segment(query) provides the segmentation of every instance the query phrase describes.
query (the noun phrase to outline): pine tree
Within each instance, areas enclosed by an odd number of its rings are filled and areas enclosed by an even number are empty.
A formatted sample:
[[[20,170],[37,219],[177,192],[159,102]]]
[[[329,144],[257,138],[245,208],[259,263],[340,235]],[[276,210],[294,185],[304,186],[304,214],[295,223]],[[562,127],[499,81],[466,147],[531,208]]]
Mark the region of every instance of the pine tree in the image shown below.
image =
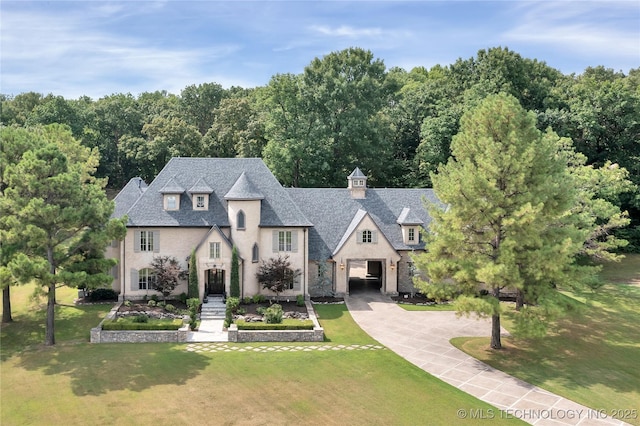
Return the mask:
[[[34,280],[46,289],[48,299],[45,332],[45,345],[55,345],[54,323],[55,315],[55,290],[60,285],[76,286],[83,284],[99,285],[111,283],[112,277],[105,272],[116,263],[103,257],[104,250],[111,240],[124,237],[125,229],[123,220],[110,219],[114,206],[113,202],[108,200],[103,189],[106,181],[93,178],[98,163],[97,152],[82,146],[65,126],[52,125],[28,130],[35,133],[40,142],[38,146],[25,152],[19,162],[8,166],[3,175],[7,183],[1,202],[2,212],[2,228],[11,241],[21,240],[27,243],[10,261],[7,266],[13,276],[24,282]]]
[[[430,282],[417,280],[417,285],[427,294],[447,295],[461,294],[455,301],[459,311],[492,318],[491,348],[501,349],[499,293],[504,288],[518,289],[543,306],[558,306],[555,285],[570,281],[576,277],[575,255],[580,251],[588,232],[563,222],[565,214],[575,205],[577,191],[568,169],[566,159],[560,152],[563,141],[553,132],[544,133],[537,130],[535,114],[526,112],[512,96],[501,94],[486,98],[478,107],[463,116],[460,131],[452,141],[452,157],[432,177],[435,192],[446,208],[431,206],[430,212],[434,220],[431,226],[427,253],[417,257],[417,266],[427,272]]]

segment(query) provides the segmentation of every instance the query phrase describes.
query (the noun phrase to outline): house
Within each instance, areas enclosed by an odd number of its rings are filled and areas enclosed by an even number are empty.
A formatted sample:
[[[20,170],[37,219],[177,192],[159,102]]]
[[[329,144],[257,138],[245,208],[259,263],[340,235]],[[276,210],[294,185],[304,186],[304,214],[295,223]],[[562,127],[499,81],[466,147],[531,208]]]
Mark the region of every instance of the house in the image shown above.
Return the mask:
[[[361,280],[387,294],[414,291],[410,253],[424,250],[420,232],[431,220],[424,207],[424,200],[438,202],[431,189],[376,189],[367,187],[367,178],[358,167],[347,177],[346,188],[283,188],[260,158],[172,158],[149,185],[139,178],[132,178],[116,197],[114,217],[128,216],[126,237],[107,248],[107,256],[118,259],[118,264],[113,270],[113,287],[124,300],[152,294],[153,274],[149,266],[154,256],[164,255],[175,256],[187,270],[190,253],[195,249],[200,298],[210,294],[229,293],[232,250],[235,244],[240,258],[239,272],[241,297],[270,293],[260,287],[255,276],[261,262],[280,255],[287,255],[293,268],[301,271],[295,283],[280,296],[287,297],[318,294],[320,281],[335,295],[348,294],[357,270]],[[175,291],[175,295],[188,291],[185,281]]]

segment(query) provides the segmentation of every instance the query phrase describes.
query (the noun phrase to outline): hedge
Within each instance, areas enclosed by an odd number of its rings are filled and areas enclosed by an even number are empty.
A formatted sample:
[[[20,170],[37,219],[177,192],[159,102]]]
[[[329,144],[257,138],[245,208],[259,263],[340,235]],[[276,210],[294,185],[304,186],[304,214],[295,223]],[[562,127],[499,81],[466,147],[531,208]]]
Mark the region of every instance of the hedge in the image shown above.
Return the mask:
[[[149,322],[143,323],[136,323],[131,319],[120,318],[115,320],[105,320],[102,325],[103,330],[176,330],[180,329],[183,325],[182,319],[166,320],[156,320],[150,319]]]
[[[283,320],[283,322],[278,324],[270,324],[262,322],[247,322],[243,320],[235,320],[238,330],[260,330],[264,331],[279,330],[314,330],[314,324],[312,320],[302,320],[304,321],[293,319],[295,320]]]

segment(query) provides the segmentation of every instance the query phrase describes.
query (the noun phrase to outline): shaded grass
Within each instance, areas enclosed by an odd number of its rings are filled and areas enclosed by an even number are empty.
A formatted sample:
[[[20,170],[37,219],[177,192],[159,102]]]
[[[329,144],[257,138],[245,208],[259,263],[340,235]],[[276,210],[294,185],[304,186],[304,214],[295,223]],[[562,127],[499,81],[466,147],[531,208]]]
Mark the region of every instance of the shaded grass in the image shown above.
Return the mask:
[[[3,361],[12,355],[23,350],[42,346],[45,338],[46,298],[33,298],[35,285],[24,285],[11,288],[12,310],[13,322],[0,325],[0,360]],[[77,293],[76,289],[62,287],[56,290],[57,301],[55,322],[54,326],[56,341],[61,344],[69,344],[89,341],[91,328],[97,325],[113,306],[112,303],[74,306],[73,301]]]
[[[416,305],[412,304],[398,303],[398,306],[407,311],[455,311],[454,305],[450,304],[444,304],[422,305]]]
[[[640,409],[640,312],[640,287],[617,283],[609,283],[596,292],[565,292],[583,305],[580,311],[554,323],[548,336],[538,339],[503,338],[504,350],[490,351],[488,338],[459,338],[451,340],[453,344],[473,356],[501,370],[553,392],[595,409],[604,409],[609,412],[616,409]],[[624,270],[633,278],[640,270],[640,256],[632,256],[620,264],[606,265],[602,275],[611,282],[612,275],[622,280]],[[640,425],[640,418],[626,418],[627,423]],[[508,329],[509,320],[504,323]]]
[[[386,349],[349,351],[199,353],[189,352],[182,344],[101,344],[75,343],[52,347],[13,348],[12,355],[2,362],[0,389],[0,423],[4,425],[43,424],[85,425],[89,418],[92,424],[153,425],[202,423],[207,424],[387,424],[402,425],[451,423],[457,421],[457,409],[488,410],[492,407],[433,377]],[[318,316],[331,343],[376,343],[355,324],[344,305],[317,305]],[[14,336],[10,346],[19,346],[19,340]],[[497,419],[498,423],[518,421],[513,419]],[[98,322],[84,323],[85,331]],[[237,344],[246,348],[263,344]],[[11,336],[12,330],[8,326],[6,333]]]

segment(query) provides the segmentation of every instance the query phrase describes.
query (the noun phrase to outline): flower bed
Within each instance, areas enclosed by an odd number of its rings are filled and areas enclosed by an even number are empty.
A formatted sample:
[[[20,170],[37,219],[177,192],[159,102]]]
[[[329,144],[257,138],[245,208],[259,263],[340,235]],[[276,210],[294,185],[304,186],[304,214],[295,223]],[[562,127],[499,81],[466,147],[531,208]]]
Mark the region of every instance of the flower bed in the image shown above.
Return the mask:
[[[139,317],[133,317],[128,317],[111,319],[103,321],[102,326],[102,330],[179,330],[183,325],[183,318],[173,319],[169,318],[163,319],[150,319],[146,322],[140,322],[136,320]]]
[[[237,326],[238,330],[313,330],[314,324],[312,320],[308,319],[304,320],[290,319],[284,319],[282,323],[276,324],[270,324],[263,322],[248,322],[244,320],[236,320],[235,323]]]
[[[90,338],[91,343],[134,343],[157,342],[186,342],[188,335],[188,325],[183,323],[182,317],[178,318],[169,318],[162,320],[156,320],[160,323],[164,322],[173,323],[182,323],[178,328],[167,329],[165,324],[163,329],[150,329],[156,321],[149,318],[146,323],[142,322],[133,324],[133,317],[125,318],[118,318],[118,313],[124,302],[119,302],[111,310],[98,326],[91,329]],[[102,328],[107,324],[114,324],[106,327],[122,327],[127,329],[108,329]],[[149,311],[145,311],[144,315],[149,315]],[[130,305],[126,311],[131,312]],[[133,330],[131,327],[137,327]],[[119,321],[122,326],[118,325]]]

